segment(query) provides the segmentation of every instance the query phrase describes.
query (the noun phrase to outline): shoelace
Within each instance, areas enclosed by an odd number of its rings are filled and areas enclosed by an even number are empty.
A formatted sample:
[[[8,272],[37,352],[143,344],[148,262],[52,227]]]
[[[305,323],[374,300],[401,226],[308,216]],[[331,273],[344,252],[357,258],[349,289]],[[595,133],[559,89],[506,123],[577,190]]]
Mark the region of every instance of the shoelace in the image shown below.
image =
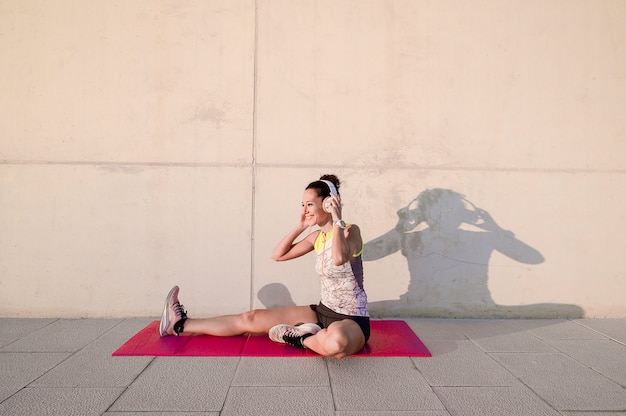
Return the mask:
[[[187,319],[186,311],[183,305],[177,302],[172,305],[176,316],[178,319],[174,326],[174,332],[177,336],[184,331],[184,323]]]
[[[186,310],[185,310],[183,305],[178,302],[176,302],[173,306],[174,312],[176,316],[180,319],[186,318]]]
[[[287,328],[283,336],[292,337],[298,337],[303,335],[305,333],[304,332],[297,328]]]
[[[302,342],[302,336],[306,334],[305,332],[297,328],[287,328],[284,333],[282,339],[289,345],[301,348],[305,348]]]

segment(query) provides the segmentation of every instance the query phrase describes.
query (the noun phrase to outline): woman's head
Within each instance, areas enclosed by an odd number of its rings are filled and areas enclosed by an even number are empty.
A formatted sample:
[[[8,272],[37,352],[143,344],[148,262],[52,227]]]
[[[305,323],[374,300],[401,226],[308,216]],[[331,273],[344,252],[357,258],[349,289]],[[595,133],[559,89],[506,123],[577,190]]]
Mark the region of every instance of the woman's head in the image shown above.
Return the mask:
[[[323,199],[333,194],[339,196],[340,181],[337,176],[331,174],[327,174],[321,176],[319,180],[310,183],[305,189],[306,190],[312,189],[316,190],[318,196]]]
[[[339,179],[334,175],[322,175],[319,180],[310,183],[305,189],[302,202],[303,208],[303,213],[309,226],[316,225],[321,225],[328,222],[332,215],[323,208],[324,200],[332,194],[339,196],[338,189],[340,185]]]

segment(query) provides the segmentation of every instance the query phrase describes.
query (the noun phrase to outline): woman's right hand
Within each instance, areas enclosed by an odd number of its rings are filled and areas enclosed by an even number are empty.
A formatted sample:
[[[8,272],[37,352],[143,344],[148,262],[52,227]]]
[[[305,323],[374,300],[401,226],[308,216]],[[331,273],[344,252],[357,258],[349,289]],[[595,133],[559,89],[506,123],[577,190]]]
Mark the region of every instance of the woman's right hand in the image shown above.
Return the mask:
[[[308,227],[306,223],[306,213],[305,215],[306,210],[305,207],[302,207],[302,209],[300,213],[298,225],[299,228],[304,229]]]
[[[302,232],[308,228],[306,221],[305,208],[303,207],[299,217],[298,225],[287,234],[277,245],[274,249],[271,256],[274,261],[284,261],[299,257],[313,250],[313,243],[307,237],[297,242],[296,239],[300,236]]]

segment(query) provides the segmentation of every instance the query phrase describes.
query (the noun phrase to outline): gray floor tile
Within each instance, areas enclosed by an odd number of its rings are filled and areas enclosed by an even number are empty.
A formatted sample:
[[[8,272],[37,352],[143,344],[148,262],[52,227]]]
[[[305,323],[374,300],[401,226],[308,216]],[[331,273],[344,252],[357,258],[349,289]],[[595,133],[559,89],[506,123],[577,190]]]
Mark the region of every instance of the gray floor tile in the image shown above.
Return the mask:
[[[626,344],[626,318],[620,319],[581,319],[574,321],[586,327],[590,328],[603,334],[624,344]]]
[[[159,319],[155,317],[153,318],[131,318],[125,319],[113,327],[102,335],[101,338],[111,338],[120,339],[125,341],[129,339],[152,322]]]
[[[62,319],[54,322],[36,331],[35,331],[13,343],[2,348],[0,351],[25,352],[74,352],[79,350],[89,343],[96,339],[122,321],[120,320],[96,319]]]
[[[561,412],[561,416],[625,416],[626,412]]]
[[[597,332],[581,325],[573,321],[564,319],[539,319],[535,320],[521,320],[511,321],[516,325],[530,332],[537,337],[544,340],[561,339],[604,339],[605,337]]]
[[[470,343],[482,354],[486,353],[483,351],[471,341],[466,338],[462,340],[442,339],[426,339],[421,341],[425,344],[432,356],[434,358],[452,353],[458,350],[459,345],[467,345]],[[417,357],[416,360],[426,360],[431,359],[428,357]]]
[[[266,357],[260,358],[246,357],[242,357],[232,383],[233,386],[329,386],[330,383],[325,359],[318,357]]]
[[[200,412],[219,411],[222,407],[239,361],[239,357],[158,357],[152,362],[113,405],[109,411],[196,411]]]
[[[111,411],[103,413],[103,416],[219,416],[220,412],[170,412],[172,411],[164,412],[120,412]]]
[[[23,337],[48,325],[57,320],[56,319],[16,318],[0,318],[0,348],[16,341]]]
[[[445,410],[424,378],[408,357],[396,357],[392,358],[351,358],[340,360],[329,360],[328,364],[332,390],[337,410],[373,411],[412,410]]]
[[[90,344],[50,371],[31,384],[36,387],[125,387],[130,385],[133,381],[146,367],[152,361],[154,357],[114,357],[110,355],[119,347],[119,339],[99,339]]]
[[[294,414],[308,416],[335,416],[332,397],[329,387],[286,387],[232,387],[229,392],[221,416],[243,416],[247,415],[262,416],[293,415]]]
[[[8,398],[66,359],[71,354],[65,353],[0,353],[0,372],[2,380],[0,383],[0,402]]]
[[[451,416],[447,411],[371,411],[373,412],[365,411],[336,411],[334,416]]]
[[[605,411],[626,410],[626,395],[624,389],[619,385],[593,370],[580,364],[573,359],[561,353],[549,354],[538,354],[534,353],[522,354],[492,354],[492,356],[521,380],[525,384],[555,408],[560,410]]]
[[[580,363],[591,368],[609,378],[626,388],[626,345],[610,340],[556,340],[550,342],[554,347],[570,356]]]
[[[446,319],[407,319],[406,322],[413,330],[422,341],[433,339],[465,340],[468,338],[463,334],[464,320]]]
[[[25,388],[0,404],[0,414],[15,416],[56,416],[60,415],[69,416],[100,416],[122,392],[122,388],[109,389],[101,388],[79,389],[47,388]]]
[[[428,341],[427,345],[431,351],[435,351],[432,358],[426,359],[413,358],[416,366],[431,386],[513,386],[519,384],[518,380],[507,370],[478,347],[471,341],[435,340],[437,341]],[[448,351],[445,353],[437,353],[440,351]]]
[[[435,391],[452,416],[530,416],[556,416],[560,414],[545,403],[530,390],[522,387],[435,387]]]
[[[472,322],[468,322],[463,331],[466,336],[487,352],[555,352],[556,350],[529,332],[522,329],[509,320],[477,320]]]

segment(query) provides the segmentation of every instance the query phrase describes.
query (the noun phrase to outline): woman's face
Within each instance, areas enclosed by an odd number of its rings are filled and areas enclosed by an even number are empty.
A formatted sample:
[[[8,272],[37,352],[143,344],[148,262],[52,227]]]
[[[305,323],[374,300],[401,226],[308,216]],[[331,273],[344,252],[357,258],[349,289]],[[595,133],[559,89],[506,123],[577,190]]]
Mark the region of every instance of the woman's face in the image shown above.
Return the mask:
[[[315,189],[308,189],[304,191],[302,203],[303,207],[303,213],[305,216],[305,221],[308,226],[319,225],[328,221],[330,214],[325,211],[322,206],[323,200],[324,198],[320,197]]]

